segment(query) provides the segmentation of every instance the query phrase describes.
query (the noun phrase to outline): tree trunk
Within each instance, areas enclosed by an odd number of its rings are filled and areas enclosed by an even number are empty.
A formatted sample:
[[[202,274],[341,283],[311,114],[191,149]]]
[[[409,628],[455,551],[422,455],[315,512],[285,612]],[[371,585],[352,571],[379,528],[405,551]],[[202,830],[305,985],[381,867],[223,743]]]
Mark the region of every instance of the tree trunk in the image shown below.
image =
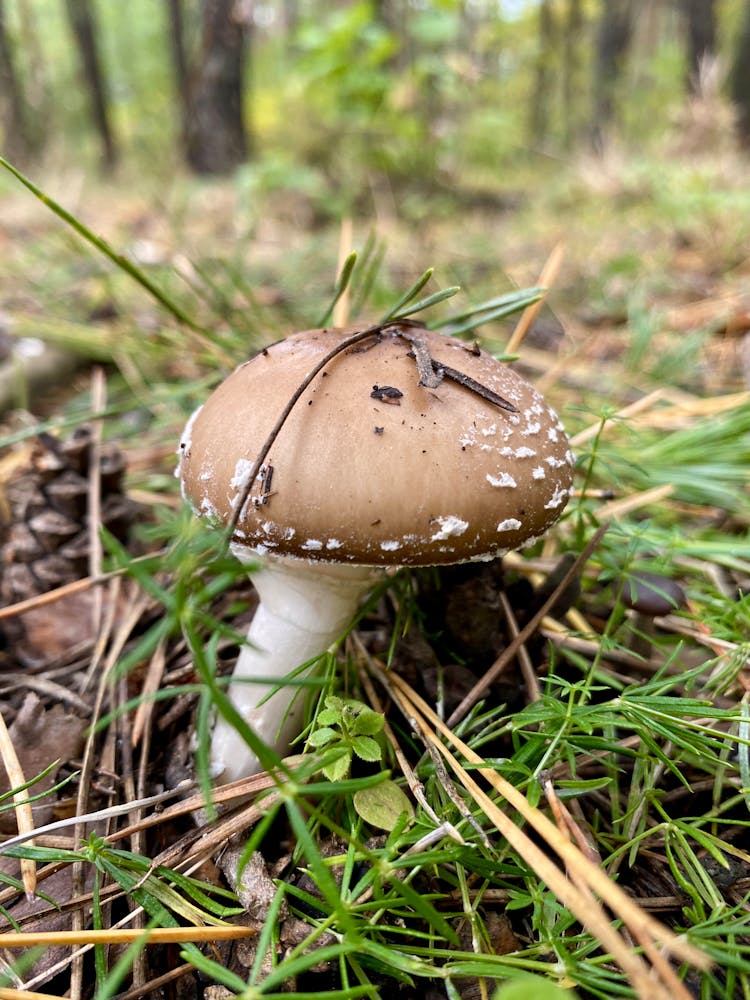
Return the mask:
[[[541,0],[539,8],[538,35],[538,51],[535,70],[535,79],[529,114],[529,140],[531,145],[537,145],[545,140],[548,128],[550,95],[550,82],[553,78],[550,69],[550,62],[554,48],[555,24],[550,0]]]
[[[185,138],[187,163],[197,172],[203,174],[217,174],[229,172],[244,161],[248,154],[248,140],[243,117],[243,94],[247,28],[241,17],[237,0],[202,0],[202,31],[199,63],[192,76],[189,91],[189,113]]]
[[[750,0],[745,0],[740,29],[738,35],[730,77],[730,93],[737,109],[737,126],[739,138],[745,146],[750,146]]]
[[[167,0],[167,22],[169,38],[168,40],[174,74],[175,92],[180,111],[180,143],[185,149],[190,117],[189,75],[187,54],[186,54],[183,0]]]
[[[687,85],[692,92],[697,92],[700,82],[700,75],[702,60],[715,54],[717,29],[715,0],[683,0],[684,4],[683,10],[687,23]]]
[[[614,114],[614,96],[628,52],[633,30],[633,0],[606,0],[599,24],[596,46],[594,112],[592,126],[592,143],[595,150],[600,151],[604,144],[604,135],[613,122]]]
[[[25,57],[24,92],[32,120],[32,129],[35,152],[43,147],[50,127],[51,109],[49,76],[39,30],[39,12],[34,9],[32,0],[17,0],[19,27],[18,44]]]
[[[584,24],[584,20],[581,0],[568,0],[568,8],[564,28],[562,78],[562,94],[565,136],[565,144],[569,148],[575,144],[579,137],[579,129],[581,121],[577,99],[580,92],[581,60],[580,56]]]
[[[27,157],[33,146],[33,138],[30,133],[25,101],[15,64],[13,43],[8,34],[5,12],[4,0],[0,0],[0,128],[2,128],[2,149],[6,159],[20,161]]]
[[[79,53],[83,75],[88,89],[93,119],[102,143],[104,164],[109,168],[115,165],[117,158],[117,150],[109,119],[105,80],[99,53],[96,23],[93,9],[89,0],[66,0],[66,8],[70,25]]]

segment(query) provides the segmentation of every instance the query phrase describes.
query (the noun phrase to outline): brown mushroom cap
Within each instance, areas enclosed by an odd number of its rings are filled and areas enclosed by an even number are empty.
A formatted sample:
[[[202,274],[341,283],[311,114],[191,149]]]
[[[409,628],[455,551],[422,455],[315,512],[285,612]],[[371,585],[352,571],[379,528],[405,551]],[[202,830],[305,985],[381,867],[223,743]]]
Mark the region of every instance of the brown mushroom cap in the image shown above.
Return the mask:
[[[390,327],[335,356],[313,380],[289,414],[271,448],[236,524],[234,541],[256,551],[319,561],[374,565],[429,565],[492,558],[538,537],[558,519],[569,499],[573,460],[561,423],[539,393],[508,366],[456,339],[421,329]],[[290,396],[329,350],[355,330],[327,329],[301,332],[272,345],[230,374],[189,421],[181,443],[180,471],[185,497],[199,514],[228,524],[247,484],[247,475]],[[511,403],[517,413],[504,409],[448,376],[435,388],[422,387],[408,334],[420,334],[433,360],[469,377]]]

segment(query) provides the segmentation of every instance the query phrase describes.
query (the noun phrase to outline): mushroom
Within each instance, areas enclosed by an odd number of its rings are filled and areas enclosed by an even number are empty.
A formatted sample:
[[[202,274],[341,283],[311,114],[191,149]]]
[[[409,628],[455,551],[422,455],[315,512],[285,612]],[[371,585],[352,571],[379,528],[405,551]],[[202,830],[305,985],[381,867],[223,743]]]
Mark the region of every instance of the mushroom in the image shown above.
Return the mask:
[[[539,393],[510,367],[454,338],[406,322],[360,330],[323,328],[299,333],[273,344],[237,368],[190,418],[180,445],[179,474],[184,495],[198,516],[231,527],[231,548],[239,559],[263,566],[252,574],[260,602],[235,668],[228,697],[256,734],[282,756],[299,732],[303,700],[286,680],[329,648],[351,624],[360,602],[388,567],[433,565],[492,559],[536,540],[560,517],[571,492],[573,458],[561,422]],[[230,780],[258,772],[263,766],[232,725],[220,717],[212,734],[211,760],[215,776]]]

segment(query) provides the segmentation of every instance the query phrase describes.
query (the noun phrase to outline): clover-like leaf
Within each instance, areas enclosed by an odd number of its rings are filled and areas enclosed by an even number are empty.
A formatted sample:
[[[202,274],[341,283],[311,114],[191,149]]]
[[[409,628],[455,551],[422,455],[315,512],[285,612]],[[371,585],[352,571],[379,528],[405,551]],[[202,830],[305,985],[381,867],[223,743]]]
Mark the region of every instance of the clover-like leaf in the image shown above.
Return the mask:
[[[357,736],[352,739],[351,744],[353,750],[360,759],[367,761],[379,761],[382,756],[382,750],[379,744],[375,740],[368,736]]]
[[[535,1000],[577,1000],[577,994],[537,975],[529,974],[524,974],[501,986],[493,995],[493,1000],[526,1000],[532,996]]]
[[[351,728],[352,735],[360,736],[373,736],[383,730],[384,722],[384,716],[365,706],[355,720]]]
[[[394,782],[389,779],[374,786],[357,791],[353,797],[353,804],[359,816],[369,824],[374,827],[388,831],[393,830],[400,816],[405,813],[409,819],[413,818],[414,812],[411,802],[401,788]]]
[[[315,748],[319,748],[324,746],[334,740],[338,738],[339,735],[332,727],[324,726],[311,733],[308,739],[308,743]]]
[[[322,772],[328,780],[333,782],[344,779],[348,776],[351,765],[352,755],[351,751],[341,746],[341,754],[333,761],[322,768]]]

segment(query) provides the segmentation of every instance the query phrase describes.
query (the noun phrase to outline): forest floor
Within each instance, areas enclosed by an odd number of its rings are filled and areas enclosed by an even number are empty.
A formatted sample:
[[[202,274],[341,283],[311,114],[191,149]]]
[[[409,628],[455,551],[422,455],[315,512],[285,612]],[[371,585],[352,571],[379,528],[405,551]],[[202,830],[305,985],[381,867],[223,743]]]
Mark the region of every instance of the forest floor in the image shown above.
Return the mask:
[[[43,951],[12,952],[4,935],[6,996],[142,997],[316,996],[485,997],[504,981],[532,972],[584,997],[750,997],[748,692],[750,617],[750,164],[735,156],[637,161],[614,155],[551,168],[502,191],[442,193],[401,215],[394,192],[372,189],[372,215],[349,226],[320,220],[319,207],[285,191],[253,204],[239,183],[177,180],[168,191],[141,191],[130,183],[99,184],[67,170],[47,177],[44,191],[138,268],[136,279],[26,190],[4,180],[0,200],[0,336],[43,339],[76,361],[64,378],[19,384],[16,355],[9,392],[16,403],[0,427],[0,511],[5,526],[0,605],[0,698],[9,736],[0,740],[8,774],[0,817],[5,838],[45,828],[33,841],[4,849],[1,900],[9,932],[32,931]],[[203,808],[206,783],[194,760],[209,706],[197,660],[207,648],[220,675],[230,668],[254,601],[242,572],[184,513],[173,471],[181,427],[212,385],[259,346],[316,323],[330,300],[342,248],[361,250],[362,270],[350,297],[354,323],[382,315],[428,266],[436,269],[428,290],[460,284],[459,307],[537,284],[546,264],[555,271],[549,294],[518,347],[518,364],[562,416],[578,459],[576,493],[563,520],[544,543],[503,563],[397,576],[372,602],[341,650],[344,682],[325,669],[323,694],[347,694],[387,713],[392,729],[381,765],[355,761],[350,776],[327,784],[309,766],[279,788],[260,777],[229,791],[214,812]],[[354,809],[352,793],[369,789],[384,765],[410,796],[415,815],[378,826]],[[628,588],[645,576],[680,586],[673,608],[647,622],[626,604]],[[490,669],[493,685],[450,739],[439,722]],[[518,318],[478,330],[483,347],[502,352]],[[85,518],[93,501],[110,533],[101,542]],[[17,789],[38,774],[31,817]],[[496,776],[483,792],[474,779],[484,758]],[[422,742],[400,718],[421,711]],[[233,877],[242,852],[248,864],[240,887]],[[594,880],[601,866],[620,894]],[[67,497],[63,525],[53,492]],[[573,565],[574,585],[554,590]],[[544,616],[540,607],[553,591],[559,599]],[[140,928],[136,943],[113,929]]]

